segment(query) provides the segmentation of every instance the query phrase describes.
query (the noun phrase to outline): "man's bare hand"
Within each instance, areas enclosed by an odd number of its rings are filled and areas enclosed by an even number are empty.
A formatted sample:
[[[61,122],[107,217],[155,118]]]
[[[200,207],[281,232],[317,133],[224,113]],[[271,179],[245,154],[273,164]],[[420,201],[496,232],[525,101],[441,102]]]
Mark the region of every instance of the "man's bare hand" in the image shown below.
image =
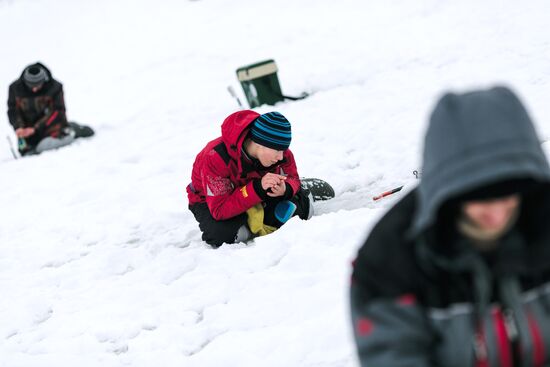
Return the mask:
[[[16,136],[22,138],[20,137],[25,138],[34,134],[35,133],[35,129],[31,127],[27,128],[19,128],[15,130]]]

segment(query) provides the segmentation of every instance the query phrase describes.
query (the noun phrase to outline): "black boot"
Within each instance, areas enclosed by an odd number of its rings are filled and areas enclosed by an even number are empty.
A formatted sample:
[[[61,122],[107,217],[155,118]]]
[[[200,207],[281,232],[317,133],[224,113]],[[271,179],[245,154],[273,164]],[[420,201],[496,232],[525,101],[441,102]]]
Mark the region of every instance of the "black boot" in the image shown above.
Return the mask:
[[[301,184],[301,188],[308,190],[311,192],[314,201],[319,201],[328,200],[334,198],[335,194],[334,190],[331,185],[327,182],[323,180],[316,178],[300,178]]]
[[[94,130],[90,127],[85,125],[80,125],[74,122],[69,122],[69,126],[72,128],[75,133],[75,138],[84,138],[93,136],[95,134]]]
[[[307,220],[311,218],[314,214],[313,203],[314,199],[312,193],[307,189],[301,188],[298,192],[294,197],[289,200],[296,204],[297,208],[293,215],[298,215],[300,219]]]

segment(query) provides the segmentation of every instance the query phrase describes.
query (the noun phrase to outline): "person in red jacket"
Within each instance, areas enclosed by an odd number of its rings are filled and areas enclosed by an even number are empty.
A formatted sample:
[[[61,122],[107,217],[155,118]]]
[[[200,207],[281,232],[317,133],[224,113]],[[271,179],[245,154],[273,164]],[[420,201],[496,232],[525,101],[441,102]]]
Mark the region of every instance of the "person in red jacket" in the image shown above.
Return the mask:
[[[221,127],[222,136],[209,142],[197,156],[193,166],[191,182],[187,187],[189,208],[195,217],[203,234],[202,239],[216,248],[225,243],[243,242],[257,235],[267,234],[280,227],[292,216],[297,215],[302,219],[309,219],[313,213],[311,196],[307,190],[301,188],[299,176],[293,154],[288,148],[291,142],[291,125],[283,115],[277,112],[270,112],[262,115],[250,110],[244,110],[232,114],[225,119]],[[261,229],[253,228],[258,221],[259,217]]]

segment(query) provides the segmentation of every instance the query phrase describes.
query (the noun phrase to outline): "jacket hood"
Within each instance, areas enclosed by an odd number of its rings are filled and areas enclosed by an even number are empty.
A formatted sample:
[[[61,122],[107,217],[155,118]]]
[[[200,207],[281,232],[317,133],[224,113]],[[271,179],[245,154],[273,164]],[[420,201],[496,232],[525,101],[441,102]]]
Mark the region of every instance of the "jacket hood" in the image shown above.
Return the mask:
[[[418,206],[415,213],[412,226],[412,234],[416,235],[424,231],[434,224],[438,211],[445,202],[472,191],[498,182],[519,179],[532,179],[538,182],[550,182],[550,169],[545,155],[541,148],[533,123],[523,105],[512,91],[504,87],[496,87],[492,89],[461,94],[446,93],[438,102],[431,116],[425,139],[423,158],[422,177],[417,192]]]
[[[257,112],[250,110],[242,110],[244,111],[239,111],[232,114],[227,117],[222,124],[221,128],[222,134],[222,139],[226,146],[228,153],[235,159],[239,158],[242,144],[246,136],[245,130],[247,130],[249,126],[256,118],[260,116]]]

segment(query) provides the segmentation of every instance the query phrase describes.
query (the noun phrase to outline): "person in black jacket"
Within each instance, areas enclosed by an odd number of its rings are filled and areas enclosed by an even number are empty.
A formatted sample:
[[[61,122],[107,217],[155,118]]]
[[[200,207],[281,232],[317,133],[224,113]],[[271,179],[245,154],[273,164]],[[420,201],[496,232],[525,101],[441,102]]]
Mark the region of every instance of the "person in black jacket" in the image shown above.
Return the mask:
[[[73,122],[67,122],[62,84],[55,80],[48,69],[42,63],[36,63],[26,67],[19,78],[10,85],[8,99],[8,115],[10,123],[14,129],[18,139],[19,150],[22,155],[34,153],[40,153],[46,150],[58,148],[71,143],[75,138],[92,136],[95,132],[89,127],[79,125]]]
[[[422,177],[419,185],[395,205],[374,227],[358,254],[353,270],[350,299],[353,328],[359,359],[362,366],[392,367],[409,366],[504,366],[541,367],[550,365],[550,173],[547,159],[541,148],[534,126],[525,109],[513,92],[503,87],[460,94],[449,93],[442,97],[432,114],[425,140]]]

